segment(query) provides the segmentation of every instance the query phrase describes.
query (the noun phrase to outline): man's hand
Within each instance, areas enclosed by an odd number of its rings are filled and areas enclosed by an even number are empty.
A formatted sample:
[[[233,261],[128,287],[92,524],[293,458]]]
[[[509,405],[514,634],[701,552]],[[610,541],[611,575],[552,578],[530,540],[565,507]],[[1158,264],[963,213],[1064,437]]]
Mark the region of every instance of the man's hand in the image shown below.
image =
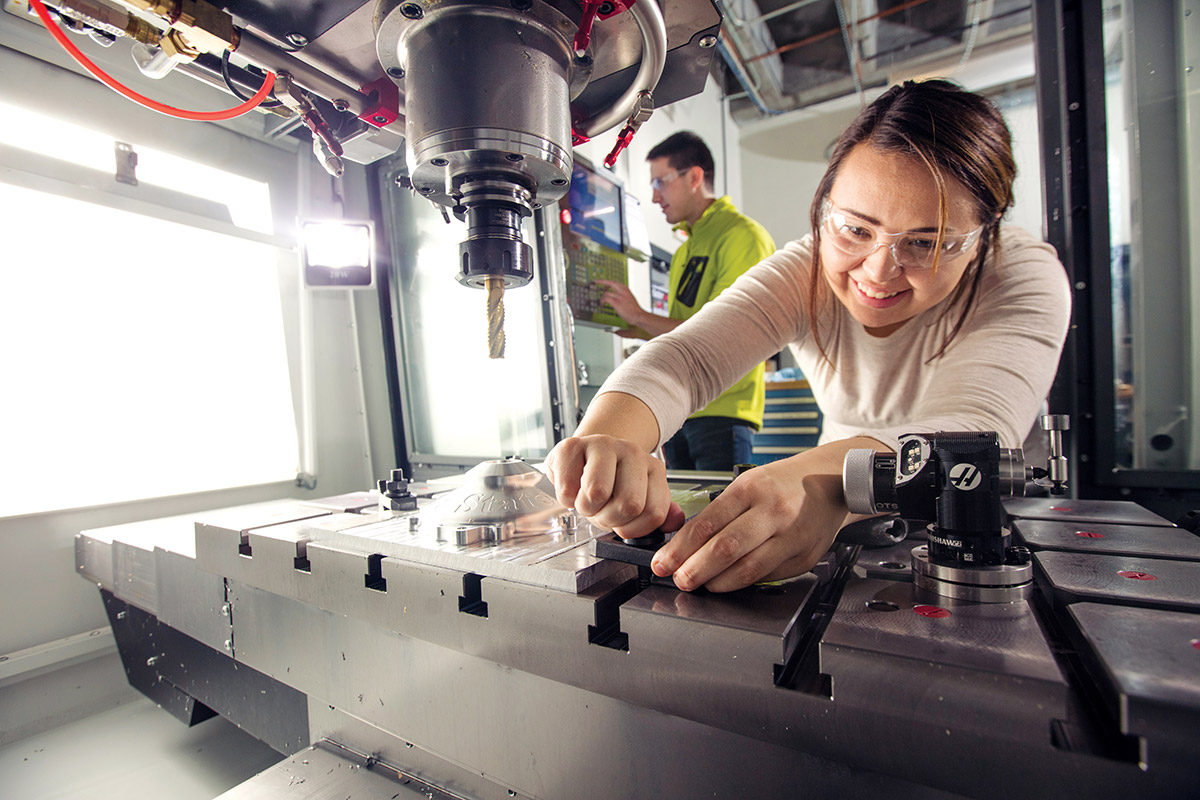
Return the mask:
[[[685,520],[680,506],[671,501],[663,463],[630,441],[607,435],[598,434],[564,439],[549,454],[546,462],[560,503],[583,515],[598,527],[614,531],[624,539],[639,538],[661,528],[667,531],[676,530]]]
[[[627,285],[617,282],[603,279],[595,281],[596,285],[602,286],[605,290],[602,301],[610,305],[618,316],[633,327],[630,332],[618,332],[619,337],[634,338],[650,339],[670,331],[682,324],[683,320],[674,319],[644,310],[639,304]]]
[[[742,473],[708,507],[685,524],[668,544],[658,551],[650,567],[660,577],[673,575],[677,587],[688,592],[703,586],[717,593],[739,589],[756,582],[794,576],[809,571],[826,552],[849,513],[842,494],[841,469],[845,451],[853,447],[881,448],[878,441],[861,438],[832,443]]]
[[[601,279],[594,281],[596,285],[602,286],[606,291],[601,300],[611,306],[616,314],[629,324],[635,327],[640,326],[641,320],[647,312],[642,308],[628,286],[619,282]]]

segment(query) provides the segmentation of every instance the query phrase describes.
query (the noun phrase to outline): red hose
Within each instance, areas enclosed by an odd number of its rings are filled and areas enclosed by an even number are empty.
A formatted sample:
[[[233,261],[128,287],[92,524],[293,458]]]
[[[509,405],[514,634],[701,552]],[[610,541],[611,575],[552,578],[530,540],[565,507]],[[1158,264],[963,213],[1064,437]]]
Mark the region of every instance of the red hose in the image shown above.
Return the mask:
[[[249,112],[260,104],[272,90],[276,74],[268,72],[262,87],[247,101],[230,109],[203,112],[176,108],[146,97],[121,84],[102,70],[84,54],[76,46],[53,20],[41,0],[28,0],[51,34],[76,61],[98,79],[117,92],[146,108],[177,118],[201,121],[214,121],[234,118]]]

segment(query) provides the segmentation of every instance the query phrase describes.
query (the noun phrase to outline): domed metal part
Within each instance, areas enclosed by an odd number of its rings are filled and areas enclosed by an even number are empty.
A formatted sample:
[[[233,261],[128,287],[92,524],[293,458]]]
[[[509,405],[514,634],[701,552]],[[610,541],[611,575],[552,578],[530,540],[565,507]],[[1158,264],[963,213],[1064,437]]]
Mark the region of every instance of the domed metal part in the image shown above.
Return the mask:
[[[535,536],[564,531],[563,519],[569,510],[556,499],[554,488],[548,477],[519,458],[484,461],[466,473],[462,486],[439,497],[421,512],[426,525],[434,522],[438,540],[459,545],[487,542],[493,543],[520,537]]]

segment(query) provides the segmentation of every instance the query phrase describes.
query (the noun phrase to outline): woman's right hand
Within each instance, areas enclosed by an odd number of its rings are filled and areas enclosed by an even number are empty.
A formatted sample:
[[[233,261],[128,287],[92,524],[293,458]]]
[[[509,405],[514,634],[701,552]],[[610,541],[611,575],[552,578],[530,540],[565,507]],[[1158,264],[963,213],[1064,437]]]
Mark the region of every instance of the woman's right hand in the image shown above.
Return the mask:
[[[659,529],[672,532],[683,525],[684,515],[678,504],[671,502],[664,464],[629,440],[603,434],[570,437],[557,444],[547,457],[547,464],[559,502],[583,515],[596,526],[613,531],[623,539],[639,538]]]

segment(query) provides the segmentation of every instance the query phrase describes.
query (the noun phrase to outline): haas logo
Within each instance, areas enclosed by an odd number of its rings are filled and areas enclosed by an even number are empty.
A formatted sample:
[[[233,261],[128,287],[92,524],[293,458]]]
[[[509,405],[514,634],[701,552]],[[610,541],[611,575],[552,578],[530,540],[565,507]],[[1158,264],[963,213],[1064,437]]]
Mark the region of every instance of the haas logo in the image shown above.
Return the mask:
[[[959,490],[968,491],[973,490],[979,486],[981,482],[981,472],[975,465],[967,463],[960,463],[953,466],[949,472],[949,480],[952,485]]]

